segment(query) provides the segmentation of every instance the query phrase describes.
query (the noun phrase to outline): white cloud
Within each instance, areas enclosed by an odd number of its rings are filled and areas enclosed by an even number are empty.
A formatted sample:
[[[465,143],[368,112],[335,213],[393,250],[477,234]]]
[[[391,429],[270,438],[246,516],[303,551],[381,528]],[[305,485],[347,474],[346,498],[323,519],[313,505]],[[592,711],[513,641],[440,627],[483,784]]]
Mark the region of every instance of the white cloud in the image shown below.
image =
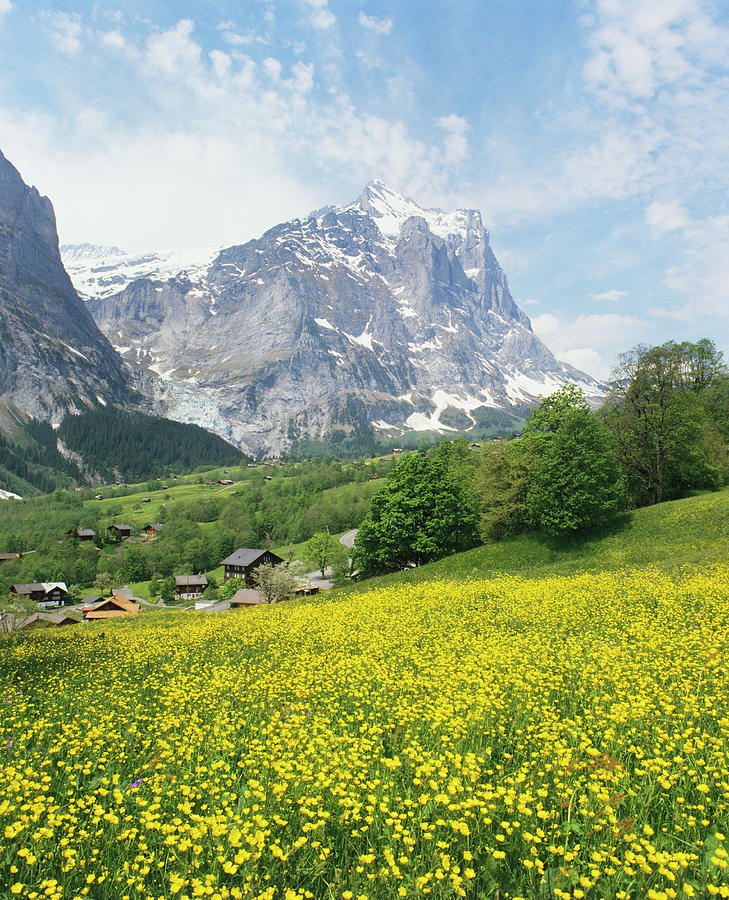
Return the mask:
[[[116,30],[112,30],[101,34],[99,38],[101,44],[109,49],[122,50],[126,48],[126,42],[120,31]]]
[[[54,44],[64,55],[74,56],[80,51],[82,44],[81,40],[83,31],[82,25],[78,16],[61,12],[47,14],[50,23],[51,35]]]
[[[677,260],[665,273],[664,284],[682,299],[678,304],[668,309],[668,314],[673,318],[692,320],[716,317],[721,323],[721,328],[726,328],[729,321],[729,215],[717,215],[701,219],[688,221],[681,231],[682,250]]]
[[[448,164],[455,165],[462,162],[468,156],[468,144],[467,133],[471,126],[467,119],[455,114],[439,117],[436,121],[437,126],[446,133],[445,143],[445,158]]]
[[[13,8],[13,3],[9,0],[0,0],[0,23],[6,14],[7,15]]]
[[[359,24],[366,29],[378,34],[386,35],[390,33],[392,29],[392,20],[390,17],[381,19],[374,16],[367,15],[364,11],[360,11],[358,19]]]
[[[645,218],[646,223],[654,233],[661,236],[677,230],[686,228],[689,223],[689,216],[687,210],[677,201],[663,202],[655,201],[647,207]]]
[[[309,20],[313,27],[319,30],[327,30],[333,26],[336,22],[336,18],[328,7],[328,0],[300,0],[301,4],[309,9]]]
[[[402,122],[359,110],[348,95],[331,86],[332,75],[303,58],[293,64],[270,55],[260,63],[238,50],[203,49],[191,20],[183,19],[165,30],[135,30],[119,24],[125,51],[115,63],[115,75],[131,85],[140,99],[131,122],[117,93],[90,92],[80,115],[74,105],[85,96],[73,94],[50,115],[39,117],[31,112],[0,110],[0,132],[7,157],[23,164],[25,175],[54,200],[62,242],[96,240],[134,250],[238,243],[281,221],[327,203],[351,199],[374,171],[403,192],[425,200],[444,195],[449,181],[453,148],[427,146]],[[468,122],[455,116],[442,120],[446,137],[459,138],[468,130]],[[103,59],[103,33],[98,33],[87,57],[90,72],[95,48]]]
[[[147,63],[152,70],[167,74],[171,74],[183,68],[189,72],[197,69],[200,63],[201,48],[191,37],[195,25],[190,19],[182,19],[173,27],[158,34],[151,35],[147,43]]]
[[[568,362],[599,378],[608,378],[618,354],[641,342],[646,336],[649,323],[639,317],[612,313],[602,314],[581,314],[572,319],[545,312],[531,320],[533,329],[558,358]]]
[[[622,290],[615,289],[611,289],[600,293],[590,294],[591,298],[596,301],[602,301],[615,302],[619,301],[622,297],[626,296],[627,292]]]

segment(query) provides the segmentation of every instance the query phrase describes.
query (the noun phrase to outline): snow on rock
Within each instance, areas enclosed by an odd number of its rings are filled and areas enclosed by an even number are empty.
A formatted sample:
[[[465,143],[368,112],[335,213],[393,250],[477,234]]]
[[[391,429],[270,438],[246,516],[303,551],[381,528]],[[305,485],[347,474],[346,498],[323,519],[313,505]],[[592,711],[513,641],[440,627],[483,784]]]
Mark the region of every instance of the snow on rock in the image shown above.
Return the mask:
[[[84,299],[109,297],[121,291],[130,283],[140,278],[153,277],[164,279],[185,273],[192,283],[200,279],[219,252],[219,248],[202,248],[185,251],[170,251],[129,254],[117,247],[106,247],[89,243],[61,245],[62,261],[79,295]]]

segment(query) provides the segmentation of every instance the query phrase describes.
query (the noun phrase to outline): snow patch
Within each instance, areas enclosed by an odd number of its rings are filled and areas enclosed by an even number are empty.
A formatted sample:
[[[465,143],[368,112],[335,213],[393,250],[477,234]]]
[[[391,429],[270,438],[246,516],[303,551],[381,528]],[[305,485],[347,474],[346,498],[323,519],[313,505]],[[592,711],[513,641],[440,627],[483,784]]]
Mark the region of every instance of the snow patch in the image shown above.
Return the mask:
[[[322,328],[334,331],[337,331],[336,327],[334,326],[325,318],[314,317],[314,322]]]

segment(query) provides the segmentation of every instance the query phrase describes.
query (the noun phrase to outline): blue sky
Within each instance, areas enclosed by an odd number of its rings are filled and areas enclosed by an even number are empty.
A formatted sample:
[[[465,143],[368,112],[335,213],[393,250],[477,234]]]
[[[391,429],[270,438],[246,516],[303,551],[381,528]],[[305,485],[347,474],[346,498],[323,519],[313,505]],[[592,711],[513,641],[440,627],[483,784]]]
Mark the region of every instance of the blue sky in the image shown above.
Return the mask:
[[[724,0],[498,0],[399,0],[258,0],[206,2],[0,0],[0,149],[56,206],[61,242],[93,241],[134,251],[239,244],[281,221],[330,203],[348,203],[375,175],[425,206],[480,208],[514,295],[546,342],[561,357],[597,376],[607,376],[617,353],[636,344],[709,336],[729,352],[729,3]]]

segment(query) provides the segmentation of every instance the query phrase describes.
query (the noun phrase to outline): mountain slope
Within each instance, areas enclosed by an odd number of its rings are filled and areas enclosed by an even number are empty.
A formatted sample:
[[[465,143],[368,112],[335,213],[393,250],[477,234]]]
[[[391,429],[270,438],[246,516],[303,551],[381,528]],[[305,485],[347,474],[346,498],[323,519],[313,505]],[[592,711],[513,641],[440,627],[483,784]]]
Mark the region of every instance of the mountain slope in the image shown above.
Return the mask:
[[[475,428],[490,409],[521,411],[541,393],[549,393],[567,381],[578,381],[593,397],[602,393],[600,384],[557,360],[531,330],[529,320],[514,303],[478,212],[426,210],[375,181],[349,206],[327,208],[271,229],[259,239],[223,250],[211,261],[168,277],[161,271],[128,283],[119,293],[88,301],[95,320],[128,362],[143,372],[145,388],[168,417],[206,425],[252,453],[281,452],[297,439],[401,434],[412,429],[446,434]],[[75,247],[73,265],[88,274],[93,262]]]
[[[0,152],[0,396],[2,402],[43,420],[59,420],[67,412],[93,405],[127,401],[132,395],[129,373],[119,356],[95,324],[86,305],[80,300],[61,262],[54,212],[50,201],[23,182],[18,172]]]

